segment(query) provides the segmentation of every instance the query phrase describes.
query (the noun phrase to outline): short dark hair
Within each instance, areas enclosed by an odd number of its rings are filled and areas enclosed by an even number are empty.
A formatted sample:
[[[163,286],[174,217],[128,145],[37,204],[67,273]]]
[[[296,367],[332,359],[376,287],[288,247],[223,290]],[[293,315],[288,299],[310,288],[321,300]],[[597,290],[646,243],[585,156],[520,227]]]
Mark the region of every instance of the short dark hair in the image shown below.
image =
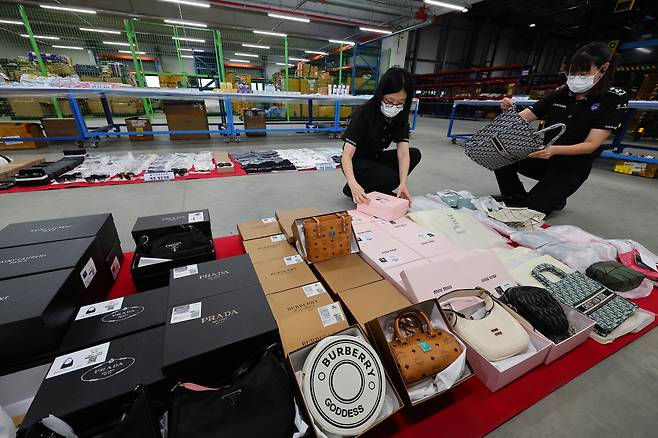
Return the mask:
[[[406,90],[407,96],[405,102],[403,111],[394,118],[396,120],[401,120],[406,123],[408,120],[410,109],[414,95],[414,87],[412,75],[405,69],[398,67],[392,67],[382,75],[376,88],[373,96],[365,105],[370,106],[372,110],[378,111],[384,96],[388,94],[396,93],[402,90]]]
[[[615,72],[619,61],[620,56],[610,47],[608,43],[601,41],[595,41],[587,44],[578,49],[571,57],[569,63],[569,71],[578,72],[589,71],[593,64],[599,69],[608,61],[609,66],[603,75],[591,90],[586,94],[591,95],[598,95],[606,92],[610,87],[614,79]]]

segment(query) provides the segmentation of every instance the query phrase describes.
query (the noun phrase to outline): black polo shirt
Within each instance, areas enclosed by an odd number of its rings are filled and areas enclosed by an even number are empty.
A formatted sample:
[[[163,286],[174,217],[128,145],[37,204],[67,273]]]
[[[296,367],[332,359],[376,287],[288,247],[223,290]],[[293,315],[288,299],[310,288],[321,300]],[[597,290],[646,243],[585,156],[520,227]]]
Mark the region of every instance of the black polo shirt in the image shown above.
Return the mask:
[[[342,140],[353,145],[357,149],[353,158],[376,158],[386,149],[390,146],[391,142],[399,143],[409,141],[409,135],[410,129],[408,120],[404,120],[404,111],[395,117],[391,118],[384,117],[379,108],[368,104],[364,104],[353,112],[348,126],[341,137]]]
[[[576,100],[576,96],[565,87],[540,100],[528,108],[539,118],[545,121],[545,127],[558,123],[564,123],[567,131],[554,143],[560,145],[573,145],[583,142],[587,137],[591,129],[615,130],[622,121],[628,107],[629,94],[622,89],[612,87],[608,91],[597,96],[588,97],[582,100]],[[601,154],[601,148],[590,154],[581,156],[557,156],[552,158],[572,158],[592,160]],[[546,143],[559,132],[556,128],[555,132],[548,132],[544,139]]]

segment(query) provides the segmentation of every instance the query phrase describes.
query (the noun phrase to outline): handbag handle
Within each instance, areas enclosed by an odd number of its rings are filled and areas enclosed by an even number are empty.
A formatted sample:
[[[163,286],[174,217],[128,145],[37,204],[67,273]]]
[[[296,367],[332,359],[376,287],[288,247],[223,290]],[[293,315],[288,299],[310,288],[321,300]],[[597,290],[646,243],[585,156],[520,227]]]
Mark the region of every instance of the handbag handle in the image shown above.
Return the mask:
[[[491,312],[495,306],[495,302],[489,292],[482,288],[478,287],[473,289],[462,289],[449,292],[439,298],[440,303],[448,300],[452,298],[463,297],[476,297],[482,299],[485,304],[485,316]],[[454,328],[457,322],[458,317],[467,318],[462,314],[454,310],[441,308],[444,312],[448,312],[449,316],[449,321]],[[487,309],[487,303],[491,301],[491,308]]]
[[[338,213],[334,213],[341,221],[342,231],[346,233],[347,225],[346,216],[349,214],[343,213],[344,214]],[[317,216],[313,216],[312,218],[315,222],[315,230],[317,238],[321,238],[320,222]]]
[[[566,278],[567,274],[563,271],[557,267],[551,264],[547,263],[542,264],[538,265],[533,269],[531,273],[532,277],[541,283],[546,287],[550,287],[553,283],[547,278],[543,274],[543,272],[549,272],[562,279]]]
[[[544,146],[546,147],[550,146],[553,144],[563,135],[566,130],[566,125],[562,123],[559,123],[555,124],[540,130],[536,132],[536,135],[540,135],[545,133],[551,130],[558,128],[560,129],[560,131],[557,135],[553,137],[549,143]]]
[[[425,332],[423,328],[424,323],[427,327],[427,331],[431,337],[435,337],[436,334],[427,315],[423,312],[416,309],[410,309],[402,312],[398,314],[395,320],[394,329],[395,338],[403,344],[407,344],[407,338],[401,334],[400,327],[400,323],[403,318],[410,317],[417,319],[420,323],[420,331]]]

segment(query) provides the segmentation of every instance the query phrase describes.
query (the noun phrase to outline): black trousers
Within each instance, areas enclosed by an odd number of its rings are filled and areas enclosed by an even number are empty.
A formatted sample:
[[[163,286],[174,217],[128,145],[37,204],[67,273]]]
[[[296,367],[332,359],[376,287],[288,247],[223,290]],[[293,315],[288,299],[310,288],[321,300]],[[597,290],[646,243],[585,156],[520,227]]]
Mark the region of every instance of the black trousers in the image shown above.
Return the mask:
[[[382,193],[391,194],[400,185],[399,172],[399,165],[396,149],[384,151],[377,158],[365,158],[361,157],[353,159],[353,168],[356,181],[362,186],[366,193],[377,191]],[[409,174],[418,165],[421,159],[421,153],[419,149],[415,148],[409,148],[410,159]],[[349,188],[346,186],[345,194],[350,197]]]
[[[495,175],[502,195],[520,197],[520,204],[532,209],[548,214],[558,208],[562,208],[566,203],[567,198],[577,191],[587,179],[591,170],[591,162],[580,160],[576,161],[559,157],[559,159],[552,158],[548,160],[528,158],[519,162],[504,167],[495,171]],[[537,180],[537,184],[527,193],[520,179],[519,174]]]

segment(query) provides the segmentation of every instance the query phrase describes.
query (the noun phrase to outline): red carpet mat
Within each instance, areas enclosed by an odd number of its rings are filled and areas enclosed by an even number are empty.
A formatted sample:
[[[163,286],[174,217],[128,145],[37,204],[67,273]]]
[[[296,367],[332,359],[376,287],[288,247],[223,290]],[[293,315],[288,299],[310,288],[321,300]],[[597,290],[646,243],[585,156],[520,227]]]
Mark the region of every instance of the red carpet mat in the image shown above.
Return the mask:
[[[24,187],[16,187],[6,190],[0,190],[0,194],[17,193],[40,191],[46,190],[63,189],[83,187],[93,187],[118,185],[139,184],[145,183],[143,178],[128,180],[114,180],[105,182],[91,183],[84,182],[64,183],[52,183],[47,185]],[[247,172],[242,168],[240,164],[232,160],[236,169],[231,173],[220,173],[216,170],[206,173],[199,173],[189,174],[179,177],[175,177],[175,181],[217,178],[247,175]]]
[[[412,408],[406,408],[372,430],[367,436],[376,437],[387,436],[416,438],[420,437],[453,436],[463,438],[483,436],[548,395],[598,363],[654,328],[658,323],[655,321],[639,333],[626,335],[607,345],[602,345],[589,338],[585,343],[549,365],[540,366],[496,392],[490,392],[476,377],[472,377],[462,384],[434,399]],[[137,292],[131,280],[129,267],[132,260],[132,253],[127,253],[117,281],[108,298],[116,298]],[[234,235],[214,239],[218,259],[239,255],[245,253],[240,236]],[[658,290],[654,290],[651,296],[635,301],[645,310],[658,314]]]

